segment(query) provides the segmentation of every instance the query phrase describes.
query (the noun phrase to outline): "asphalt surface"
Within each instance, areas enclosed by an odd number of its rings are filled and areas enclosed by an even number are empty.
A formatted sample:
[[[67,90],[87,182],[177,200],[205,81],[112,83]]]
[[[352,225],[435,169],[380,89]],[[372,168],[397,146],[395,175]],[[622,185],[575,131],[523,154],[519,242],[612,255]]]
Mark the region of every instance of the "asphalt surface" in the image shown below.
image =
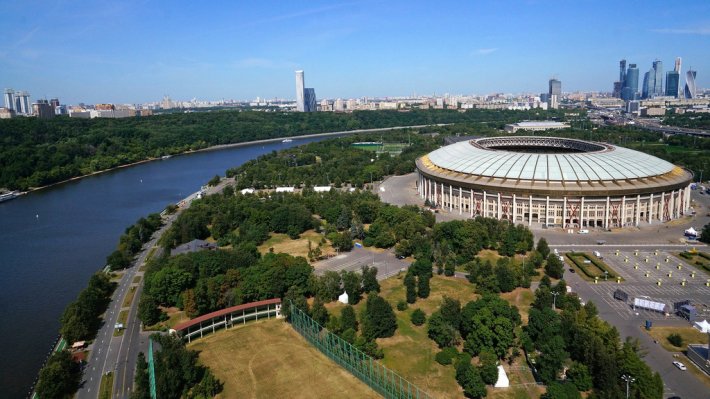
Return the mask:
[[[710,195],[702,195],[695,189],[691,194],[692,205],[697,214],[669,223],[654,222],[608,232],[601,229],[589,228],[589,234],[578,234],[575,228],[571,234],[564,228],[544,228],[539,224],[533,223],[530,227],[537,239],[545,237],[552,249],[557,248],[559,252],[582,251],[587,252],[600,251],[610,266],[628,281],[618,284],[614,281],[594,283],[586,282],[576,273],[566,272],[564,278],[583,301],[593,301],[599,309],[599,317],[617,328],[621,337],[631,336],[638,339],[649,352],[643,359],[652,369],[660,373],[664,382],[664,398],[690,398],[710,397],[710,390],[689,372],[677,369],[672,363],[676,358],[653,340],[641,327],[647,320],[651,320],[654,326],[687,326],[691,324],[677,316],[667,316],[651,311],[633,308],[628,304],[613,299],[613,292],[618,288],[625,290],[631,296],[644,296],[670,304],[675,301],[689,299],[698,305],[700,321],[707,315],[710,319],[710,287],[703,286],[708,276],[696,270],[695,277],[690,276],[694,268],[686,263],[678,270],[679,259],[668,254],[669,250],[677,252],[695,248],[708,252],[708,247],[701,243],[685,241],[683,231],[691,226],[699,230],[710,221],[707,215],[710,210]],[[416,192],[414,174],[390,177],[381,183],[377,192],[383,201],[395,205],[417,204],[423,206],[423,202]],[[437,210],[437,222],[468,219],[469,215],[457,211]],[[681,361],[688,367],[695,367],[686,357]],[[599,245],[597,241],[606,241],[605,245]],[[662,279],[661,285],[657,286],[658,278]],[[686,278],[686,286],[679,285]],[[635,255],[635,250],[639,250],[639,255]],[[661,262],[659,269],[654,267]],[[618,248],[620,255],[615,255]],[[669,256],[669,263],[664,261]],[[640,268],[635,269],[636,262]],[[650,262],[645,261],[647,255]]]
[[[161,249],[155,246],[156,242],[182,211],[190,206],[189,202],[176,213],[168,218],[164,224],[143,247],[137,257],[125,271],[113,295],[94,343],[89,346],[90,356],[84,370],[83,378],[75,399],[93,399],[98,397],[99,390],[102,376],[110,372],[114,372],[114,378],[112,398],[123,398],[128,399],[133,389],[135,370],[137,358],[139,352],[147,353],[149,346],[149,336],[152,332],[142,331],[140,322],[137,318],[137,306],[143,286],[143,272],[138,271],[139,267],[144,264],[151,248],[156,248],[154,256],[159,256]],[[129,310],[124,334],[118,337],[113,337],[114,328],[117,322],[121,310]],[[132,301],[130,307],[121,308],[128,292],[132,289],[136,291]],[[208,194],[220,192],[226,184],[233,182],[232,178],[223,181],[217,186],[208,190]],[[141,276],[140,282],[133,284],[134,276]]]

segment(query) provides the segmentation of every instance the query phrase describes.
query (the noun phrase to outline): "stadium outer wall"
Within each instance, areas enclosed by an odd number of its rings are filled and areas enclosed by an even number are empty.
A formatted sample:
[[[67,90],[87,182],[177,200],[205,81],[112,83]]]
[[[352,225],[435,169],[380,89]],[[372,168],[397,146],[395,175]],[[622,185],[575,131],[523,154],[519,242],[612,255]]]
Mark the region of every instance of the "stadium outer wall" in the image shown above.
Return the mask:
[[[693,176],[691,172],[676,166],[667,174],[642,178],[640,182],[629,180],[606,182],[579,182],[575,184],[564,183],[525,181],[472,174],[444,168],[434,164],[429,158],[433,152],[416,160],[416,189],[421,199],[443,209],[473,218],[479,216],[509,220],[531,226],[535,224],[568,228],[599,227],[605,228],[637,226],[643,223],[651,224],[680,218],[690,206],[690,184]],[[617,148],[605,144],[609,152]]]

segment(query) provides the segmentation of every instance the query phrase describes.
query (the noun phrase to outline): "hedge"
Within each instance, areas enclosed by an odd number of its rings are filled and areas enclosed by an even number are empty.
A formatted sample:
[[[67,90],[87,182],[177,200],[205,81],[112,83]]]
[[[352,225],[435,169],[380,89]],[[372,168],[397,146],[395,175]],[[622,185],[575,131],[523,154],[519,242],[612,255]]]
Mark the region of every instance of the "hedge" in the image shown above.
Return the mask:
[[[710,260],[710,255],[706,253],[702,252],[699,252],[698,254],[699,256],[708,260]]]
[[[592,278],[599,277],[591,274],[587,268],[585,263],[576,258],[583,257],[588,260],[603,272],[606,271],[608,274],[608,278],[616,278],[616,276],[604,265],[600,263],[595,259],[584,253],[568,253],[567,257],[585,273],[588,277]]]
[[[684,258],[689,260],[692,259],[692,255],[688,252],[680,252],[679,255],[680,256]]]

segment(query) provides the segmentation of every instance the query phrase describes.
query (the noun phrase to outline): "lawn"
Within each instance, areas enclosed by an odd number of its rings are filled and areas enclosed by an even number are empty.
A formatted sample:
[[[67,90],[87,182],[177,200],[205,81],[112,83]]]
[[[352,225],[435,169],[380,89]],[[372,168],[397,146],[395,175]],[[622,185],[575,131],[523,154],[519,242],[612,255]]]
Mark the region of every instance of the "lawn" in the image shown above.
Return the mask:
[[[300,336],[285,321],[272,319],[254,322],[228,330],[222,330],[189,344],[188,348],[199,351],[199,363],[209,366],[217,378],[224,383],[224,390],[219,397],[224,399],[237,398],[375,398],[381,397],[363,383],[323,355]]]
[[[313,230],[309,230],[304,232],[299,239],[293,240],[286,234],[271,234],[271,238],[258,247],[258,248],[262,254],[269,252],[270,248],[273,248],[276,253],[282,252],[287,253],[293,256],[302,256],[307,258],[308,252],[308,241],[312,241],[312,247],[316,248],[318,244],[322,240],[323,236]],[[322,255],[335,254],[336,250],[331,247],[329,243],[326,243],[321,246]]]
[[[117,320],[117,324],[123,324],[124,326],[123,328],[119,329],[114,329],[113,334],[114,337],[122,336],[123,335],[125,331],[127,318],[128,316],[129,310],[124,310],[120,312]]]
[[[112,397],[112,393],[114,376],[113,371],[103,375],[102,377],[98,395],[98,399],[109,399]]]
[[[500,297],[504,299],[511,305],[517,306],[520,311],[521,316],[523,325],[527,325],[528,318],[528,314],[532,304],[535,299],[535,294],[529,289],[520,288],[516,288],[515,290],[509,293],[501,293]]]
[[[134,297],[136,292],[136,286],[131,286],[128,291],[122,305],[122,308],[126,308],[131,306]]]
[[[417,328],[411,323],[410,316],[414,309],[419,308],[429,316],[438,309],[444,295],[457,299],[464,305],[470,301],[481,297],[474,292],[473,286],[464,279],[435,275],[431,281],[431,296],[426,299],[420,299],[403,312],[396,311],[398,328],[393,337],[377,340],[379,346],[384,349],[385,357],[380,362],[432,396],[438,398],[463,397],[462,391],[455,379],[455,371],[452,366],[442,366],[435,362],[435,355],[440,351],[435,343],[427,337],[426,324]],[[396,309],[397,302],[405,299],[406,293],[403,283],[403,275],[381,281],[381,295]],[[510,303],[518,303],[525,321],[527,319],[527,313],[534,296],[529,290],[517,289],[515,292],[500,295]],[[524,388],[500,390],[489,389],[490,393],[496,392],[494,398],[528,398],[531,394]],[[325,305],[332,314],[339,315],[345,305],[337,302]],[[515,378],[526,380],[520,382],[534,382],[531,372],[520,372]],[[358,316],[365,305],[365,297],[355,308]],[[533,392],[539,392],[538,388],[533,388]],[[522,363],[522,359],[516,360]]]
[[[604,282],[605,270],[609,272],[608,282],[616,282],[616,278],[621,276],[617,273],[605,263],[590,253],[582,252],[570,252],[565,254],[570,261],[566,263],[571,266],[585,281],[594,281],[594,277],[599,277],[599,282]],[[583,264],[586,269],[587,273],[584,272],[579,265],[575,263],[575,260]],[[590,263],[582,263],[586,260],[590,260]],[[626,281],[622,276],[621,281]]]
[[[700,252],[688,252],[691,258],[690,259],[686,259],[680,256],[680,252],[669,252],[673,255],[680,260],[689,265],[692,266],[691,270],[698,270],[710,276],[710,265],[707,259],[700,256]],[[696,264],[696,262],[700,262],[703,266]]]
[[[141,276],[135,276],[132,282],[132,284],[136,284],[140,282],[141,278]]]
[[[660,345],[665,349],[672,352],[687,352],[687,344],[708,344],[708,334],[703,333],[692,327],[676,327],[664,326],[662,327],[651,327],[650,331],[642,327],[646,333],[656,340],[658,340]],[[674,333],[680,334],[683,339],[683,346],[679,348],[674,346],[668,341],[667,337]]]
[[[169,308],[159,307],[160,310],[168,315],[169,319],[163,322],[159,322],[154,325],[145,327],[145,330],[150,331],[160,331],[165,328],[171,328],[181,323],[189,320],[179,308],[173,307]]]

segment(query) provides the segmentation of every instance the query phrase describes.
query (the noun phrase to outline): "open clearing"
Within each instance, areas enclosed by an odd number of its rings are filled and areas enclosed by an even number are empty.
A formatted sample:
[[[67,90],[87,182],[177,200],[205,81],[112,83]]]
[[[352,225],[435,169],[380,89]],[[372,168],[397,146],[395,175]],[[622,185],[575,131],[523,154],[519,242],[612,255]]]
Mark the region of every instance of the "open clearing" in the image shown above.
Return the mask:
[[[187,345],[190,349],[200,351],[199,362],[204,365],[209,366],[217,378],[224,383],[224,390],[219,396],[226,399],[237,398],[382,398],[359,380],[338,366],[314,348],[291,328],[285,321],[272,319],[254,322],[228,330],[223,330]]]
[[[318,233],[313,230],[309,230],[304,232],[299,239],[293,240],[286,234],[278,234],[272,233],[271,238],[258,247],[259,251],[263,254],[269,252],[270,248],[273,248],[276,253],[282,252],[294,256],[302,256],[307,258],[308,252],[308,241],[312,241],[312,248],[316,248],[324,236]],[[322,255],[335,254],[336,251],[327,243],[321,246]]]
[[[699,331],[693,327],[665,327],[651,327],[650,331],[642,327],[646,333],[659,342],[663,348],[671,352],[686,352],[688,344],[708,344],[708,334]],[[667,337],[674,333],[680,334],[683,340],[683,346],[679,348],[674,346],[668,341]]]
[[[376,340],[378,344],[384,351],[385,357],[380,362],[435,398],[443,398],[464,397],[462,390],[456,381],[453,365],[443,366],[435,362],[435,356],[440,350],[434,341],[428,338],[426,325],[416,327],[411,322],[410,316],[414,309],[419,308],[427,314],[427,318],[438,309],[444,295],[459,300],[463,306],[470,301],[477,299],[481,296],[475,293],[472,285],[465,279],[435,275],[430,282],[431,293],[428,299],[419,299],[406,310],[401,312],[396,310],[397,302],[406,298],[406,290],[403,283],[403,276],[392,277],[380,282],[382,295],[393,307],[397,316],[398,329],[393,337]],[[521,388],[499,389],[489,388],[489,396],[498,399],[539,397],[541,391],[539,387]],[[511,304],[518,303],[524,320],[527,320],[527,310],[534,297],[530,290],[517,289],[513,292],[501,296]],[[512,371],[508,373],[512,384],[535,382],[530,371]],[[344,304],[337,302],[325,304],[330,313],[339,316]],[[355,307],[359,320],[366,301],[364,297]],[[512,366],[525,366],[523,359],[519,357]],[[463,350],[460,344],[459,351]]]

